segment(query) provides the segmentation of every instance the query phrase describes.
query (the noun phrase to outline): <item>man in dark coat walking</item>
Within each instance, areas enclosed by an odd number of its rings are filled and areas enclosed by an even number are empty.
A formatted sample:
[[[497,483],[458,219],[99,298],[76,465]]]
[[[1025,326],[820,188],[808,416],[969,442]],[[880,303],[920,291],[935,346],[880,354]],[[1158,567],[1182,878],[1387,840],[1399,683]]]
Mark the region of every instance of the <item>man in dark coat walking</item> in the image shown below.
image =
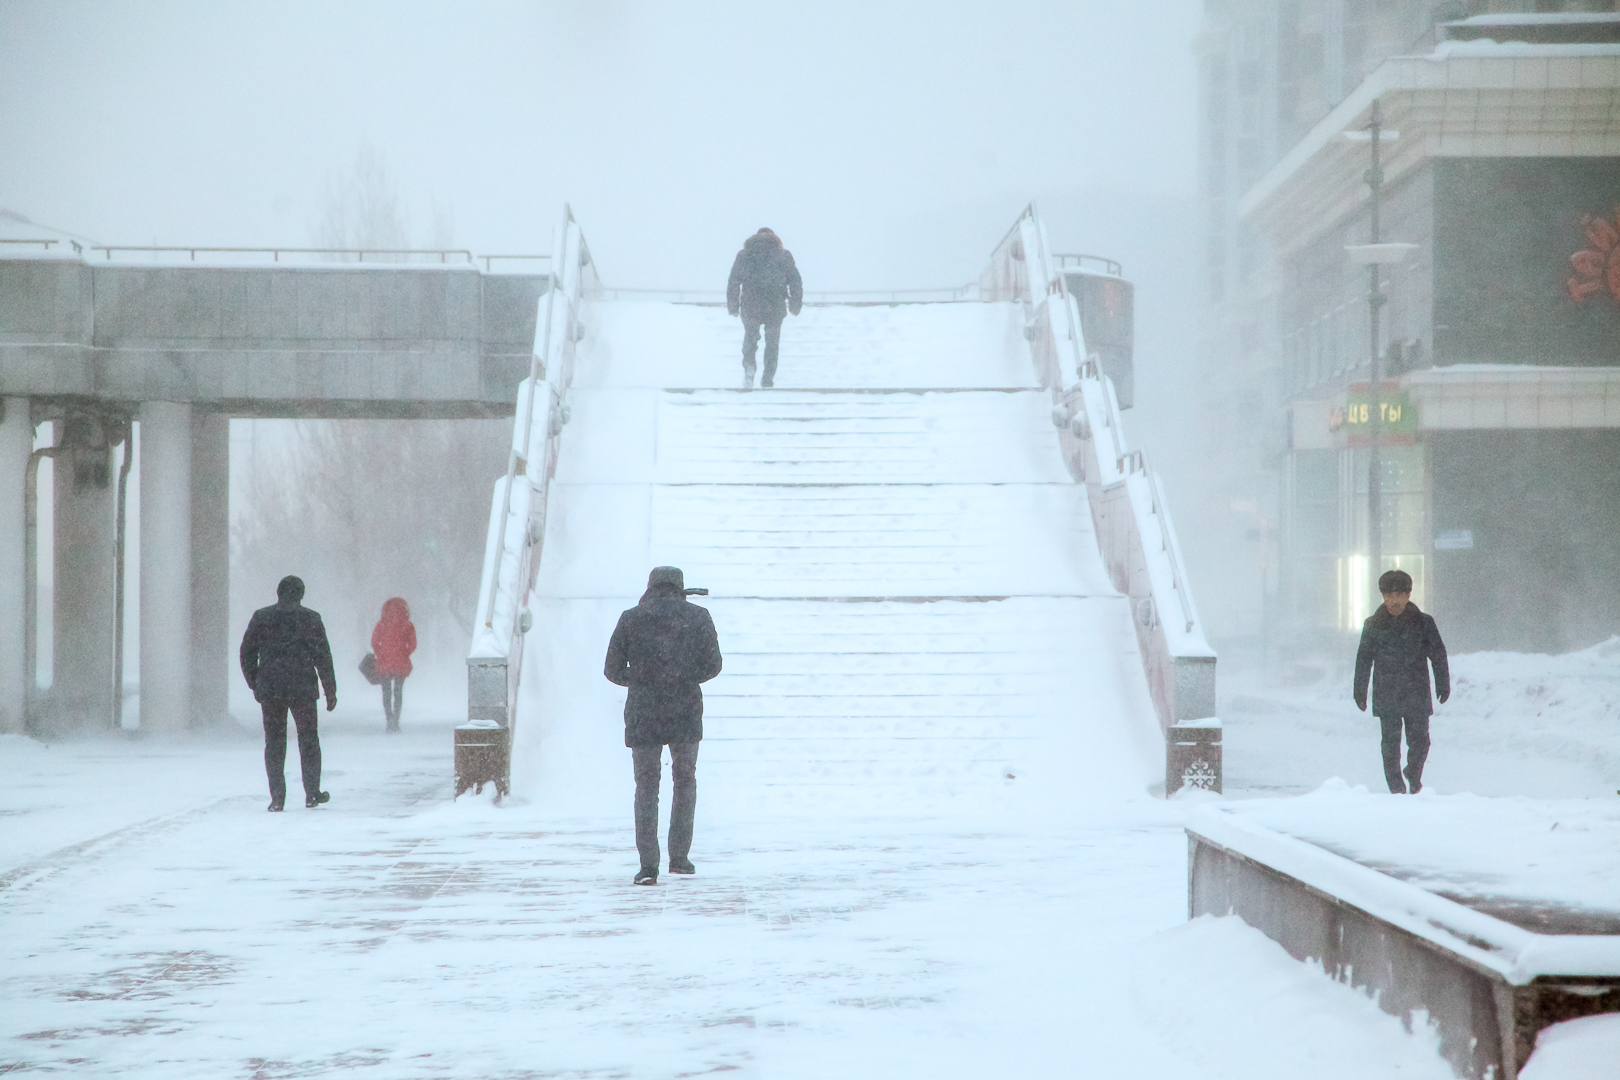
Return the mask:
[[[270,812],[282,811],[286,792],[284,771],[287,737],[287,715],[290,710],[296,726],[306,807],[312,809],[330,800],[329,792],[320,791],[321,755],[317,725],[318,686],[324,686],[328,712],[335,708],[336,696],[332,656],[321,615],[301,605],[305,584],[296,576],[286,576],[277,586],[278,603],[255,611],[242,640],[239,653],[241,669],[261,708],[265,735],[265,763],[271,794]]]
[[[1430,664],[1434,672],[1434,691],[1442,705],[1450,698],[1448,655],[1434,619],[1410,601],[1414,580],[1405,571],[1391,570],[1380,576],[1379,585],[1384,602],[1365,622],[1356,659],[1353,695],[1358,708],[1366,712],[1369,679],[1371,683],[1373,713],[1380,719],[1385,777],[1391,793],[1419,793],[1422,772],[1430,747],[1429,725],[1433,709],[1429,677]],[[1401,738],[1404,726],[1408,751],[1404,774],[1400,764]]]
[[[640,868],[633,882],[639,885],[656,885],[659,866],[658,814],[663,745],[670,745],[673,791],[669,836],[669,871],[681,874],[695,873],[689,856],[695,815],[695,767],[702,731],[703,701],[700,685],[721,673],[722,659],[714,623],[708,610],[687,601],[682,570],[668,566],[654,568],[638,605],[622,613],[610,640],[604,667],[606,679],[629,690],[624,712],[626,746],[632,749],[635,789],[634,813]]]
[[[802,309],[803,285],[792,254],[784,249],[781,241],[770,228],[763,228],[747,239],[734,261],[727,288],[727,305],[729,314],[742,317],[745,329],[743,347],[744,389],[751,389],[756,369],[755,356],[762,328],[765,336],[764,369],[760,384],[762,388],[772,388],[778,362],[781,326],[787,312],[797,316]]]

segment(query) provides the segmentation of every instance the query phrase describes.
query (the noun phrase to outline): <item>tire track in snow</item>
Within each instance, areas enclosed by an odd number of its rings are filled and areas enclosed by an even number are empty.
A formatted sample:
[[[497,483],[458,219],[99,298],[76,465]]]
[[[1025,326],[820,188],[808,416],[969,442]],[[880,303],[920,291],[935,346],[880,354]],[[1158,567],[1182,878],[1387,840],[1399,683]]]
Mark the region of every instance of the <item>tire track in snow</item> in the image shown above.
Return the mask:
[[[21,892],[66,871],[85,865],[110,852],[144,839],[169,832],[229,804],[257,798],[256,796],[236,795],[222,798],[201,806],[150,818],[56,850],[28,861],[0,875],[0,892]]]

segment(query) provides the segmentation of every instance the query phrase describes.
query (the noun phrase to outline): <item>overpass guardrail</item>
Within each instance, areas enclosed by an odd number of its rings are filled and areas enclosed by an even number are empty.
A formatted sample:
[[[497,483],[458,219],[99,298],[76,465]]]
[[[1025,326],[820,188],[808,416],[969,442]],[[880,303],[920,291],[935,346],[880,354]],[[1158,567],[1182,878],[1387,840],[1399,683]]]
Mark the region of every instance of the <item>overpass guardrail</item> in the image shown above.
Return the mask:
[[[530,375],[520,386],[507,471],[494,485],[475,629],[468,657],[468,725],[504,730],[499,754],[468,755],[484,762],[496,760],[495,776],[462,777],[459,749],[457,794],[469,783],[493,780],[500,796],[510,792],[510,748],[516,720],[516,696],[520,682],[524,637],[532,623],[525,606],[540,563],[550,483],[555,473],[560,433],[568,418],[567,394],[572,381],[576,343],[581,335],[581,306],[599,297],[603,289],[572,209],[565,208],[563,225],[551,261],[552,285],[540,299]]]
[[[1042,385],[1053,393],[1053,417],[1071,476],[1087,486],[1100,551],[1114,586],[1130,599],[1134,627],[1152,699],[1166,742],[1166,795],[1187,784],[1221,790],[1219,722],[1216,718],[1216,658],[1201,624],[1163,488],[1142,450],[1128,448],[1114,386],[1087,345],[1077,300],[1068,291],[1062,270],[1072,262],[1098,257],[1053,254],[1043,225],[1032,203],[1000,242],[980,277],[981,299],[1022,302],[1026,331]]]

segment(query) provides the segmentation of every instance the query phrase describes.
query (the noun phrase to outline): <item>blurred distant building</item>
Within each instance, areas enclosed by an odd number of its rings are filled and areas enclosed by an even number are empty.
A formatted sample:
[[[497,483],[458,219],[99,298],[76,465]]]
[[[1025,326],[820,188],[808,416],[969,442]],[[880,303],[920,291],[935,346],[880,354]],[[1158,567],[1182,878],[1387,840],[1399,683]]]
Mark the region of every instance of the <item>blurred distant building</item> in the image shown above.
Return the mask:
[[[1367,425],[1361,419],[1369,388],[1369,274],[1345,249],[1368,241],[1370,141],[1365,130],[1376,101],[1384,124],[1381,241],[1415,244],[1404,261],[1381,266],[1381,447],[1383,566],[1412,572],[1420,605],[1436,614],[1452,648],[1563,651],[1620,634],[1620,4],[1611,2],[1435,3],[1424,0],[1207,0],[1200,44],[1204,287],[1201,394],[1214,477],[1203,511],[1215,550],[1243,552],[1199,581],[1215,608],[1229,612],[1226,636],[1300,645],[1355,631],[1376,601],[1369,558]]]

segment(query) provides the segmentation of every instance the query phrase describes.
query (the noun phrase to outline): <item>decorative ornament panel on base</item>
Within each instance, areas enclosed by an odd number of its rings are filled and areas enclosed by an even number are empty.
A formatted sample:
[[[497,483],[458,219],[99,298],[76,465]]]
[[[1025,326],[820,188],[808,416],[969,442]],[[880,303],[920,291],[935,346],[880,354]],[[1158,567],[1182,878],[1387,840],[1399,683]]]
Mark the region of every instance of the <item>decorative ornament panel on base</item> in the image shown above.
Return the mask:
[[[1182,771],[1182,786],[1198,788],[1213,791],[1217,790],[1219,775],[1216,769],[1206,760],[1198,759],[1193,762]]]
[[[1166,731],[1166,755],[1165,792],[1168,797],[1185,786],[1220,794],[1222,790],[1223,758],[1219,720],[1211,719],[1173,725]]]

